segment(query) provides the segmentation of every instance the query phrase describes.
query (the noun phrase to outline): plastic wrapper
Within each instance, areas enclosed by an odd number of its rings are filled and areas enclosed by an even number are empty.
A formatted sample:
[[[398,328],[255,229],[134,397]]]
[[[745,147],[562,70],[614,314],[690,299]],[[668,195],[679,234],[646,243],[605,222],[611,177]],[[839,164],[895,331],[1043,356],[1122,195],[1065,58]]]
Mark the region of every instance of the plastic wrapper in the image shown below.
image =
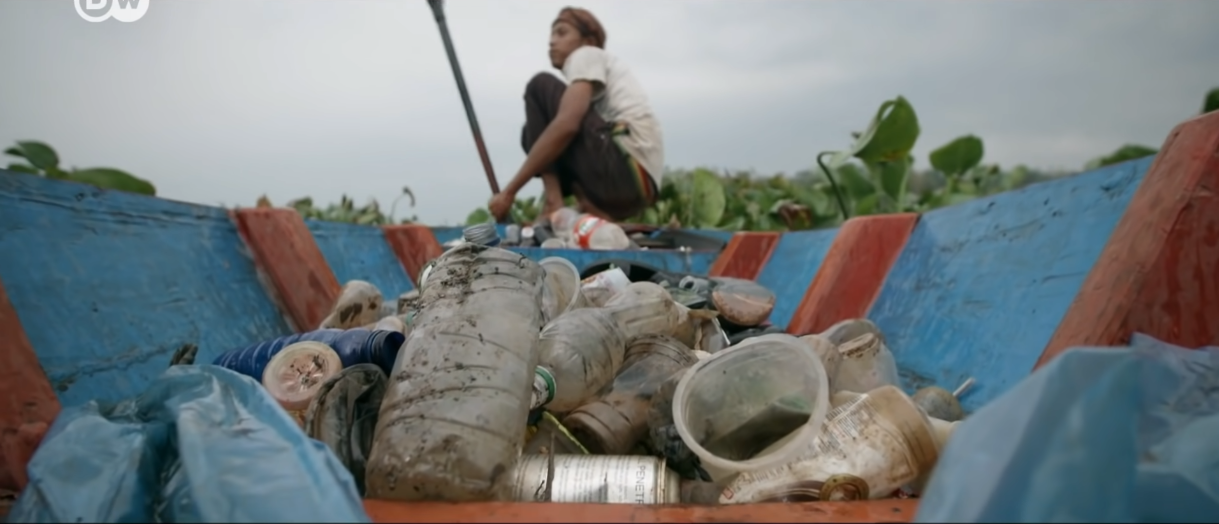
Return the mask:
[[[1219,411],[1219,347],[1190,351],[1137,334],[1128,348],[1077,348],[1066,352],[961,422],[944,450],[921,501],[915,522],[1215,522],[1219,517]]]
[[[369,522],[351,475],[325,445],[309,438],[256,380],[217,366],[172,365],[140,395],[105,408],[94,402],[62,410],[28,466],[30,482],[9,514],[7,522],[45,523],[86,522]]]

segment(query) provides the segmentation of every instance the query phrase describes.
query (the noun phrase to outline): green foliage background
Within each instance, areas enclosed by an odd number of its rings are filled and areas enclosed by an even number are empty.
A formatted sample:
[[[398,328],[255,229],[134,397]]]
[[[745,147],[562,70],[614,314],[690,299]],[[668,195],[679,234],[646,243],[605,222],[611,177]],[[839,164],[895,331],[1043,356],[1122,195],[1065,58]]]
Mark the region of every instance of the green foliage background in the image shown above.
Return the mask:
[[[823,152],[810,159],[816,166],[790,175],[782,173],[766,176],[746,171],[718,171],[708,168],[667,170],[655,205],[628,222],[664,226],[741,231],[795,230],[831,227],[852,216],[898,212],[922,212],[1021,187],[1070,173],[1040,171],[1019,165],[1006,169],[984,162],[985,148],[981,137],[965,134],[929,152],[926,166],[918,166],[910,153],[920,134],[918,114],[902,95],[882,103],[864,131],[851,133],[853,143],[843,150]],[[12,171],[91,184],[103,188],[153,195],[157,194],[153,183],[114,168],[61,168],[58,153],[44,142],[20,141],[3,152],[20,160],[6,166]],[[396,206],[405,198],[413,209],[416,197],[407,186],[385,212],[375,199],[360,207],[344,194],[339,202],[318,208],[309,196],[287,203],[306,218],[371,225],[417,221],[417,216],[395,219]],[[1128,143],[1111,153],[1086,163],[1085,170],[1156,154],[1155,148]],[[541,207],[536,196],[517,200],[510,215],[515,223],[529,223],[539,217]],[[1214,88],[1205,96],[1202,113],[1219,110],[1219,88]],[[469,214],[466,224],[490,221],[488,210],[480,207]],[[258,206],[272,205],[265,197],[259,199]]]

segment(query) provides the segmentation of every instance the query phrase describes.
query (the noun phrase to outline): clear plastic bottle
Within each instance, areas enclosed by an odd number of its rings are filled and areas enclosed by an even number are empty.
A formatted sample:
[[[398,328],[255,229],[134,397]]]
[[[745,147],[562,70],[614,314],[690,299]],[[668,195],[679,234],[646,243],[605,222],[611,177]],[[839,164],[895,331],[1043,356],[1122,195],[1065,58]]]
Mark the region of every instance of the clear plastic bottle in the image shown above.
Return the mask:
[[[368,497],[393,500],[466,501],[504,500],[511,497],[514,467],[525,442],[532,380],[538,357],[538,333],[542,326],[541,298],[545,270],[519,253],[466,243],[442,254],[437,260],[422,294],[422,307],[414,321],[413,329],[390,375],[389,385],[381,406],[366,475]]]
[[[627,455],[648,432],[647,416],[657,392],[665,380],[680,370],[691,366],[698,361],[691,349],[673,337],[662,335],[650,335],[635,338],[628,347],[622,369],[614,379],[608,391],[596,401],[582,405],[563,420],[564,424],[592,454]]]
[[[614,223],[589,214],[582,214],[570,208],[561,208],[551,214],[551,223],[556,233],[570,244],[584,249],[599,250],[625,250],[630,248],[632,242],[621,227]]]
[[[539,335],[539,356],[531,408],[545,406],[554,413],[567,413],[598,393],[611,382],[622,366],[628,342],[638,336],[653,334],[672,335],[679,319],[676,303],[662,296],[652,295],[601,308],[590,308],[571,310],[548,323]]]

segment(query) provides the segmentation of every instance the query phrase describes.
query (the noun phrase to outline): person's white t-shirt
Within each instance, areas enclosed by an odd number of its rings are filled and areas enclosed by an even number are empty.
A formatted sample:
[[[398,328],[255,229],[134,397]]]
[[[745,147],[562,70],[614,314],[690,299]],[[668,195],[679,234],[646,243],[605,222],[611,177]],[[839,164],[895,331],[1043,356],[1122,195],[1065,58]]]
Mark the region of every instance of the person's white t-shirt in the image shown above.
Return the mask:
[[[607,122],[625,122],[629,129],[629,134],[618,137],[621,145],[651,176],[659,189],[664,169],[663,139],[660,126],[651,110],[646,94],[626,65],[616,57],[597,47],[585,45],[572,52],[565,62],[562,71],[568,82],[589,81],[594,85],[593,108]]]

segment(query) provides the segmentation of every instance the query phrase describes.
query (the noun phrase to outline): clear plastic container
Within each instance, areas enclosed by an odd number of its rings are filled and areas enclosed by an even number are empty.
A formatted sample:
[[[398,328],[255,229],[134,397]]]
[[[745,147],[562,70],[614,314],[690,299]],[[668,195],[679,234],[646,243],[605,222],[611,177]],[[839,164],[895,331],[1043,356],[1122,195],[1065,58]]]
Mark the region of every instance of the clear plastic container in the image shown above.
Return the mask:
[[[514,465],[523,448],[529,411],[530,389],[538,356],[538,333],[542,326],[541,297],[545,270],[522,255],[502,249],[465,244],[443,254],[438,259],[422,292],[422,307],[390,375],[388,388],[382,403],[366,475],[368,497],[392,500],[469,501],[505,500],[511,497]]]
[[[889,498],[901,487],[929,473],[937,461],[942,444],[955,426],[931,420],[899,388],[889,385],[855,397],[830,411],[824,422],[824,429],[794,457],[777,467],[741,474],[725,488],[720,502],[726,504],[779,502],[842,501]]]
[[[830,379],[830,385],[831,391],[835,391],[834,377],[842,360],[842,355],[837,349],[837,345],[832,342],[826,337],[820,334],[814,334],[798,337],[801,341],[809,345],[821,360],[826,370],[827,375]]]
[[[560,257],[548,257],[537,262],[546,272],[545,283],[542,300],[543,318],[547,322],[571,310],[590,306],[582,293],[580,283],[579,270],[567,259]]]
[[[321,323],[317,329],[335,328],[340,329],[350,329],[374,323],[380,318],[383,301],[383,296],[381,291],[371,283],[360,280],[352,280],[345,283],[340,294],[329,315]]]
[[[622,269],[616,267],[588,277],[581,282],[581,291],[591,304],[597,307],[603,306],[615,295],[632,283]]]
[[[889,385],[896,386],[900,384],[895,360],[892,354],[877,335],[872,333],[864,333],[836,347],[841,359],[831,380],[834,389],[864,393]]]
[[[794,458],[819,434],[829,406],[828,380],[821,362],[809,346],[792,336],[784,334],[769,334],[751,338],[700,361],[683,376],[676,389],[673,401],[673,419],[676,429],[689,449],[699,456],[705,470],[717,481],[727,480],[733,473],[768,469]]]
[[[656,394],[663,382],[675,373],[694,364],[698,360],[689,348],[674,338],[662,335],[649,335],[635,338],[628,347],[622,369],[614,379],[608,391],[598,399],[579,407],[564,419],[564,424],[592,454],[627,455],[648,432],[647,416]]]
[[[538,369],[534,383],[532,408],[544,406],[553,413],[564,414],[576,408],[599,392],[611,382],[622,366],[628,342],[636,337],[651,334],[672,335],[676,316],[676,303],[659,296],[636,296],[617,305],[600,308],[576,309],[558,317],[546,325],[538,336],[539,346]]]

